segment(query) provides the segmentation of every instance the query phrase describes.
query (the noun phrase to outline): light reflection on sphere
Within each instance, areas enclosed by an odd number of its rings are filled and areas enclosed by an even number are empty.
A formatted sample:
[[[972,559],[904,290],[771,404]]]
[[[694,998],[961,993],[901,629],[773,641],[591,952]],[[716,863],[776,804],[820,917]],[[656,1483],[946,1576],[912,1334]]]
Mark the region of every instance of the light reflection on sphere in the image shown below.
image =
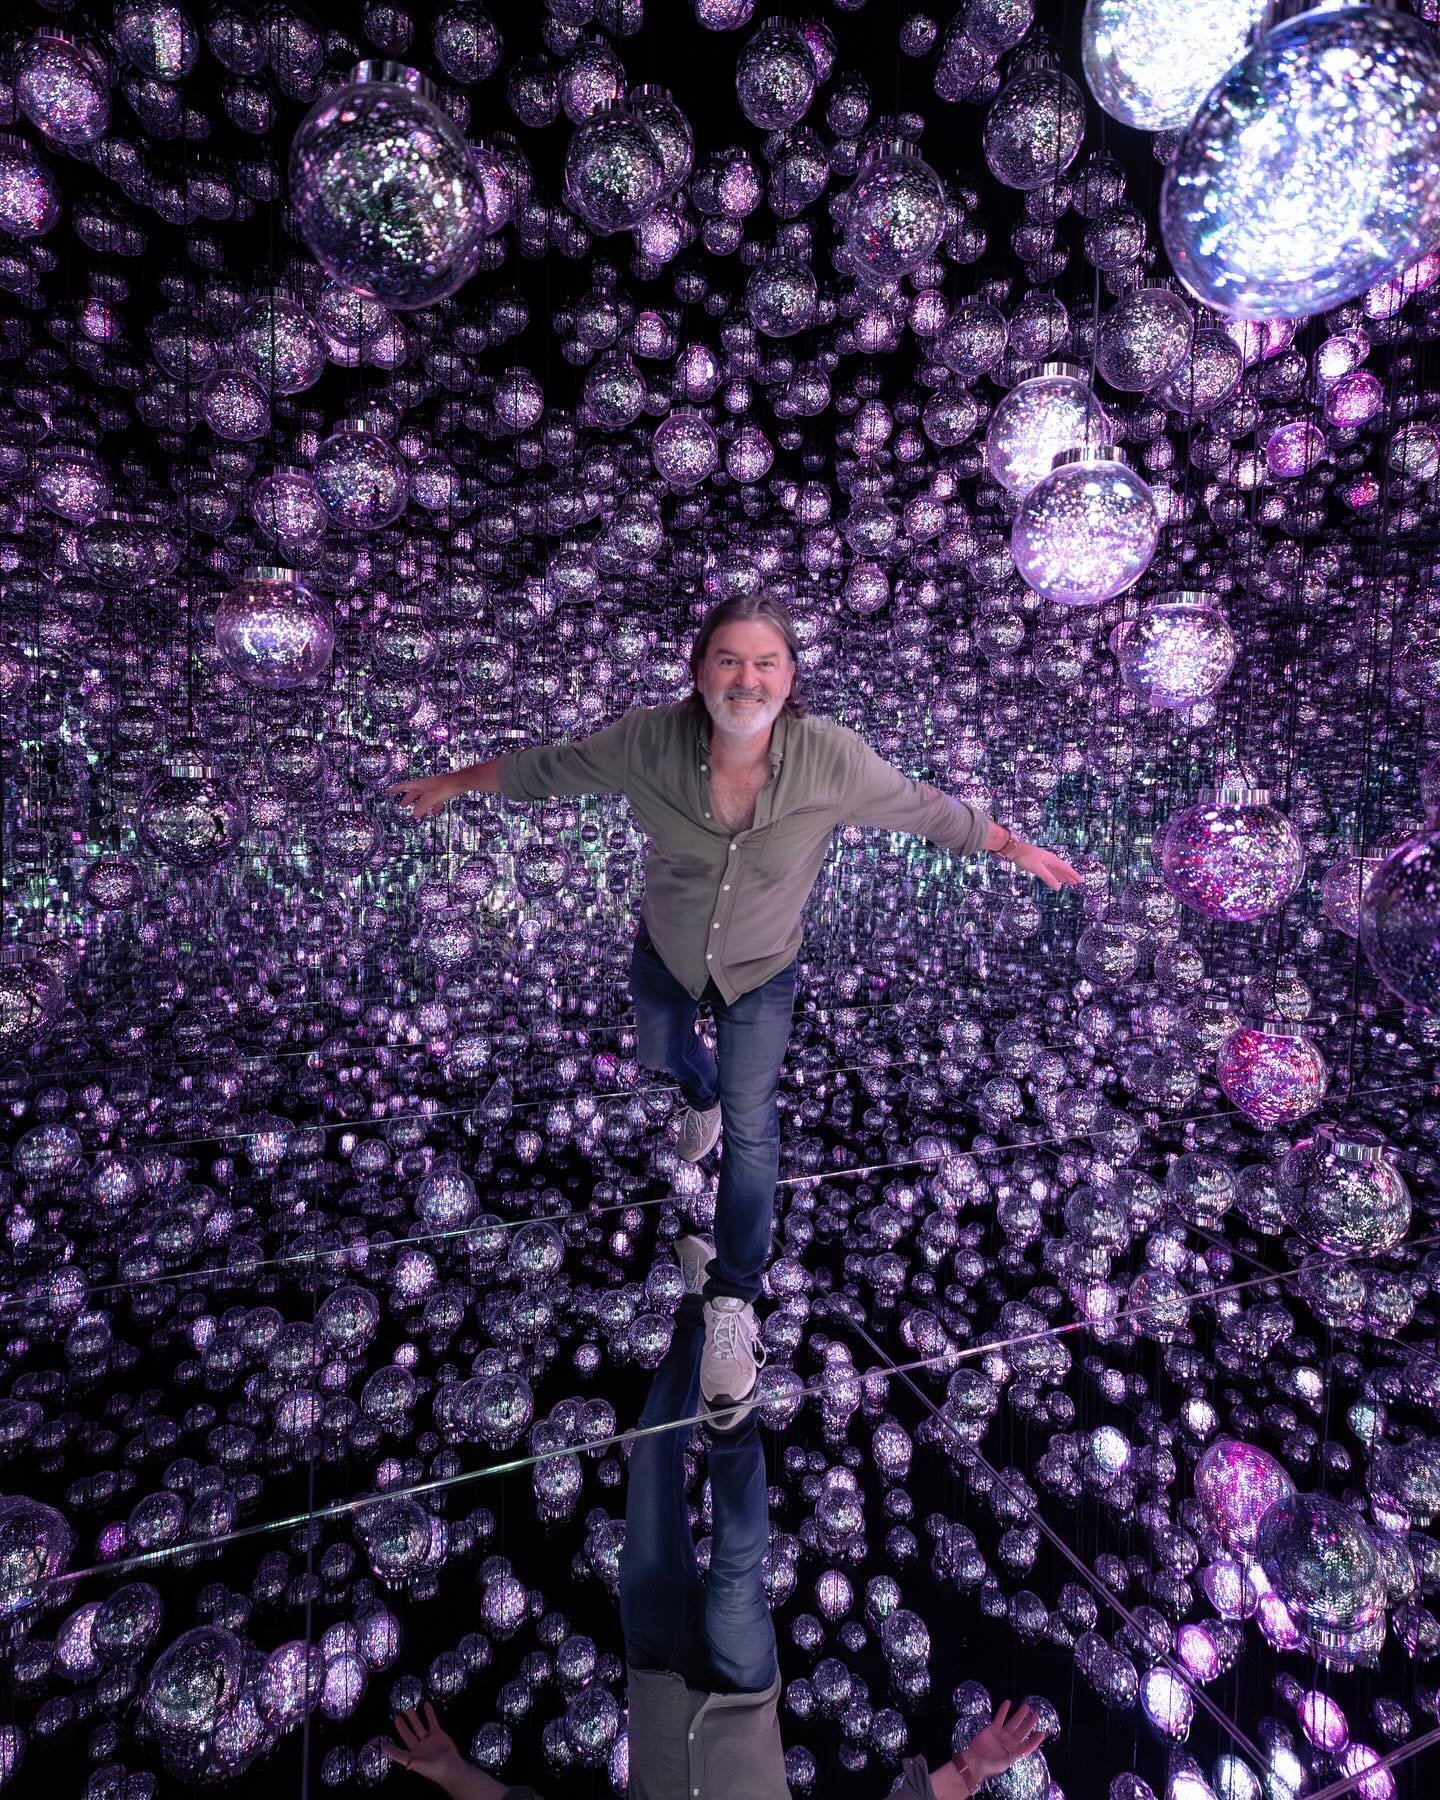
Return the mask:
[[[232,785],[199,759],[179,760],[153,775],[142,794],[135,819],[143,846],[164,864],[186,871],[205,872],[230,857],[246,827],[247,811],[245,802]]]
[[[995,178],[1008,187],[1029,190],[1054,180],[1068,169],[1078,153],[1084,135],[1085,113],[1083,96],[1077,85],[1059,69],[1040,66],[1021,71],[1002,89],[987,111],[982,134],[982,146],[987,164]]]
[[[1135,619],[1120,622],[1111,634],[1110,644],[1127,687],[1152,707],[1172,709],[1188,707],[1217,693],[1228,678],[1235,660],[1235,639],[1223,612],[1199,592],[1147,604]]]
[[[854,269],[877,281],[894,281],[927,260],[940,242],[945,222],[945,195],[939,179],[913,146],[900,139],[877,147],[862,164],[858,178],[846,198],[845,248]]]
[[[1100,321],[1095,348],[1096,369],[1113,387],[1128,392],[1145,392],[1162,384],[1175,371],[1189,349],[1194,328],[1190,309],[1179,295],[1164,288],[1149,287],[1121,297]]]
[[[1348,1507],[1322,1493],[1294,1493],[1277,1499],[1260,1521],[1256,1536],[1256,1559],[1301,1631],[1322,1647],[1336,1642],[1342,1635],[1365,1629],[1382,1617],[1386,1594],[1383,1569],[1371,1534],[1361,1518]]]
[[[769,19],[740,50],[736,65],[735,89],[739,107],[751,124],[764,131],[785,130],[797,124],[811,105],[816,85],[816,68],[808,45],[800,30],[787,20]]]
[[[486,226],[484,193],[459,128],[432,98],[428,83],[415,71],[396,64],[361,63],[346,87],[317,101],[298,128],[290,150],[290,183],[300,230],[309,249],[330,275],[346,286],[397,308],[425,307],[457,291],[477,265]]]
[[[1165,885],[1184,905],[1208,918],[1233,923],[1247,922],[1277,911],[1299,887],[1305,860],[1302,843],[1287,817],[1269,803],[1268,791],[1228,783],[1172,817],[1166,825],[1160,868]]]
[[[593,231],[600,235],[635,228],[662,196],[664,170],[651,132],[624,107],[612,106],[588,120],[577,129],[566,152],[564,174],[566,201]]]
[[[1160,203],[1161,232],[1172,267],[1190,292],[1219,310],[1250,318],[1303,317],[1364,293],[1378,279],[1397,271],[1440,236],[1440,53],[1431,30],[1411,17],[1366,7],[1313,10],[1275,28],[1233,65],[1201,104],[1165,174]]]
[[[1270,1025],[1262,1027],[1243,1026],[1227,1036],[1216,1055],[1216,1074],[1224,1094],[1252,1122],[1266,1129],[1293,1122],[1313,1111],[1322,1102],[1328,1083],[1328,1072],[1324,1057],[1311,1039],[1302,1031]]]
[[[0,132],[0,232],[22,240],[43,236],[54,228],[60,217],[61,205],[59,184],[47,164],[27,141],[15,134]]]
[[[1319,1126],[1311,1137],[1301,1139],[1287,1152],[1278,1175],[1278,1199],[1289,1227],[1317,1248],[1333,1256],[1381,1254],[1403,1240],[1411,1224],[1411,1200],[1407,1185],[1385,1153],[1385,1147],[1375,1134],[1356,1128]]]
[[[1030,587],[1047,598],[1065,605],[1090,605],[1112,598],[1134,584],[1150,565],[1158,542],[1159,524],[1149,486],[1112,451],[1106,456],[1073,452],[1026,493],[1012,527],[1011,547],[1017,569]]]
[[[1056,458],[1066,450],[1110,444],[1114,433],[1102,407],[1090,393],[1080,368],[1070,364],[1050,364],[1018,383],[996,406],[985,435],[986,472],[1012,494],[1022,498],[1054,469]]]
[[[91,144],[105,133],[110,117],[109,86],[100,57],[87,45],[53,30],[39,29],[20,47],[15,59],[15,98],[24,114],[48,138],[72,148]]]
[[[1371,969],[1391,992],[1410,1006],[1432,1009],[1440,1005],[1440,813],[1431,809],[1427,830],[1401,844],[1370,876],[1359,907],[1360,943]]]
[[[1101,107],[1122,123],[1155,132],[1187,127],[1207,93],[1244,51],[1252,28],[1264,14],[1263,0],[1201,0],[1179,12],[1161,0],[1088,0],[1082,27],[1082,59],[1087,83]]]
[[[753,271],[746,285],[745,310],[758,330],[770,337],[786,338],[808,328],[814,320],[818,290],[815,275],[806,263],[790,260],[774,260]]]
[[[315,489],[331,520],[344,529],[355,532],[376,531],[395,522],[405,510],[408,497],[408,477],[402,459],[361,419],[344,420],[316,451],[313,480]]]
[[[216,612],[215,643],[230,670],[247,684],[270,691],[284,691],[311,681],[328,667],[334,647],[334,630],[328,612],[289,569],[258,567],[247,569],[239,585],[227,595]]]

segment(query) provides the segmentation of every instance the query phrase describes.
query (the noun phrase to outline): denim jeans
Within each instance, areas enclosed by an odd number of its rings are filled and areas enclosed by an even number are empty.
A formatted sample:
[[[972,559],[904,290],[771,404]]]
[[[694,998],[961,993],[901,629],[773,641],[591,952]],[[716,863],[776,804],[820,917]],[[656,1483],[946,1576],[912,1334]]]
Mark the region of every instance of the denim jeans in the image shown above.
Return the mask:
[[[762,1692],[773,1682],[777,1667],[775,1633],[763,1585],[762,1564],[769,1538],[768,1489],[757,1411],[733,1433],[711,1433],[708,1461],[713,1503],[712,1555],[707,1582],[700,1582],[687,1508],[684,1455],[691,1427],[677,1426],[635,1439],[630,1446],[625,1538],[620,1561],[620,1607],[627,1661],[637,1669],[678,1671],[692,1687],[717,1692]],[[645,1428],[697,1416],[700,1402],[699,1372],[704,1330],[702,1300],[690,1294],[678,1308],[671,1345],[654,1376],[640,1423]]]
[[[712,1005],[719,1059],[694,1031],[699,1003],[672,975],[641,926],[631,960],[631,988],[637,1023],[637,1056],[641,1066],[667,1073],[677,1081],[689,1106],[706,1111],[719,1101],[723,1110],[723,1134],[714,1234],[716,1255],[708,1270],[704,1296],[731,1295],[753,1302],[759,1295],[769,1254],[779,1156],[778,1081],[791,1029],[796,979],[794,962],[756,989],[728,1003],[711,981],[701,998]]]

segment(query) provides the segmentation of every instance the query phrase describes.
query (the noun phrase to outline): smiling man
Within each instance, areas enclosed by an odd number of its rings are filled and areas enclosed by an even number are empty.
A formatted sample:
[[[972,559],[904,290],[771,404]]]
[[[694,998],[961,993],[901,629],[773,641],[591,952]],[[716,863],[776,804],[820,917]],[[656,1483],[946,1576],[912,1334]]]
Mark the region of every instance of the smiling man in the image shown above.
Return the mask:
[[[690,659],[694,693],[669,706],[637,708],[580,743],[537,747],[441,776],[399,783],[390,789],[421,819],[464,792],[498,793],[515,802],[592,794],[625,794],[648,843],[640,924],[630,965],[639,1062],[674,1078],[684,1098],[677,1152],[691,1162],[705,1156],[723,1132],[715,1220],[715,1254],[704,1285],[705,1336],[700,1385],[707,1411],[722,1415],[750,1397],[763,1357],[754,1310],[768,1259],[779,1156],[778,1084],[791,1026],[803,912],[837,825],[850,824],[918,835],[961,856],[989,850],[1056,889],[1082,880],[1059,856],[1017,838],[975,808],[907,777],[877,756],[854,731],[808,714],[798,692],[798,643],[784,604],[763,593],[718,604],[703,620]],[[700,1004],[713,1013],[717,1055],[696,1032]]]

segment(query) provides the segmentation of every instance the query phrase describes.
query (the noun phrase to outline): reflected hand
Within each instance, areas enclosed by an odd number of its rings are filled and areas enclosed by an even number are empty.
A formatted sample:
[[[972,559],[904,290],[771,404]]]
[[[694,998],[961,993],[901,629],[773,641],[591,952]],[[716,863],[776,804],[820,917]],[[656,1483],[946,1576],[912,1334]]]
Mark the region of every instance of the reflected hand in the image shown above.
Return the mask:
[[[1045,1731],[1037,1724],[1038,1716],[1029,1706],[1022,1704],[1011,1717],[1009,1711],[1011,1703],[1007,1700],[1001,1702],[991,1722],[982,1729],[964,1750],[963,1755],[977,1786],[1010,1768],[1016,1761],[1038,1749],[1045,1739]]]
[[[463,1761],[456,1745],[439,1723],[433,1705],[427,1701],[424,1705],[424,1721],[414,1708],[395,1715],[393,1723],[401,1744],[383,1741],[383,1749],[390,1761],[438,1783],[446,1782]]]
[[[464,791],[458,784],[455,774],[449,773],[426,778],[412,778],[389,786],[386,791],[410,809],[414,818],[418,820],[437,812],[446,804]]]
[[[1053,852],[1013,838],[1011,844],[1001,853],[1003,859],[1035,876],[1054,892],[1066,885],[1084,886],[1084,878],[1066,862]]]

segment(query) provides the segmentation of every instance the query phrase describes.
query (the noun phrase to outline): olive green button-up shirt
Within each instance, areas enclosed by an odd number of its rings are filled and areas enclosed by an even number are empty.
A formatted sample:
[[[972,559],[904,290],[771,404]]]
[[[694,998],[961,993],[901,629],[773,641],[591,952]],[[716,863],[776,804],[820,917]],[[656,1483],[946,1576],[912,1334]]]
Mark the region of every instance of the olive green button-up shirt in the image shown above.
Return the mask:
[[[713,817],[710,795],[710,719],[687,702],[630,710],[617,722],[576,743],[530,748],[502,759],[497,775],[501,795],[518,802],[566,796],[625,794],[648,843],[642,916],[656,950],[677,980],[698,1000],[711,979],[727,1003],[762,985],[794,959],[801,943],[803,913],[837,825],[870,826],[917,835],[960,855],[974,854],[984,843],[991,821],[978,809],[907,777],[876,755],[855,732],[826,719],[781,715],[773,727],[770,747],[771,779],[758,796],[753,827],[732,833]]]

